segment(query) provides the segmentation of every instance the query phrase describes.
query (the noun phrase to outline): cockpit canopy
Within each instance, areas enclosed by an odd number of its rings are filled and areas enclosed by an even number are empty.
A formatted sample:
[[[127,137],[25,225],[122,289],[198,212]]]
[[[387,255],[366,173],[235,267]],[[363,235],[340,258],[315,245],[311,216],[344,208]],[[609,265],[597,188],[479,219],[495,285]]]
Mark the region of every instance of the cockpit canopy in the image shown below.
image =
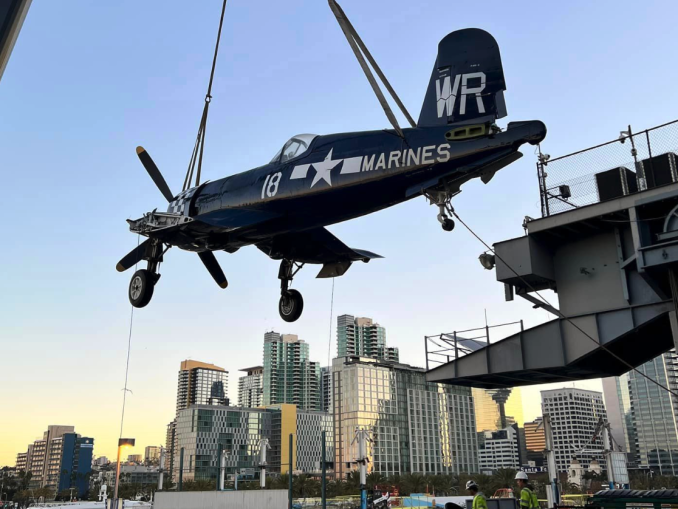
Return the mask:
[[[279,162],[284,162],[297,157],[307,151],[311,143],[318,135],[314,134],[300,134],[290,138],[278,152],[270,162],[272,163]]]

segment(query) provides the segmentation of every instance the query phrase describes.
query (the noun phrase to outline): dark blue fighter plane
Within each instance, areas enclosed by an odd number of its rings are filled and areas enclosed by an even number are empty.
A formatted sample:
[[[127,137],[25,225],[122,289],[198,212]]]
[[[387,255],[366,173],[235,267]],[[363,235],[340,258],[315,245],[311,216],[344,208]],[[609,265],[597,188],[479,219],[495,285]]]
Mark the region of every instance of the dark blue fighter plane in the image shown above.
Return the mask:
[[[165,252],[172,246],[196,252],[219,286],[226,289],[228,282],[214,255],[214,251],[234,252],[244,246],[254,245],[274,260],[280,260],[279,278],[281,282],[280,316],[290,323],[298,319],[303,309],[303,299],[298,291],[289,287],[293,277],[305,263],[323,265],[317,278],[342,276],[356,260],[366,262],[380,256],[368,251],[349,247],[329,232],[325,226],[362,216],[422,195],[439,208],[438,219],[446,232],[453,229],[450,201],[466,181],[478,177],[486,184],[497,171],[520,158],[519,147],[525,143],[536,145],[544,139],[547,130],[541,121],[511,122],[502,130],[494,122],[506,115],[503,92],[506,88],[498,45],[491,35],[479,29],[465,29],[450,33],[440,42],[437,56],[416,128],[321,135],[304,134],[292,137],[266,165],[188,189],[175,196],[171,191],[147,152],[141,147],[136,148],[139,158],[169,203],[167,212],[151,211],[138,220],[129,220],[130,230],[149,238],[117,263],[117,271],[124,271],[142,260],[147,260],[147,268],[139,270],[133,275],[129,288],[129,299],[134,307],[144,307],[150,300],[159,277],[157,270]]]

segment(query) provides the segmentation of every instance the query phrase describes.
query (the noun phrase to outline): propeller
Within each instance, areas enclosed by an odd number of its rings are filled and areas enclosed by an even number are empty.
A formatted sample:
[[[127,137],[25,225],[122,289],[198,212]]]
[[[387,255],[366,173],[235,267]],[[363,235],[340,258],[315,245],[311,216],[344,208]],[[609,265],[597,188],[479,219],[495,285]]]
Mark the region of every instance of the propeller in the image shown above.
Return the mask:
[[[168,202],[172,202],[174,200],[174,196],[158,168],[146,150],[142,146],[138,146],[136,149],[137,154],[141,162],[156,185]]]
[[[199,256],[205,266],[214,279],[217,284],[223,289],[224,289],[228,286],[228,282],[213,252],[209,251],[198,252]]]
[[[142,146],[137,146],[136,151],[139,159],[154,182],[165,198],[170,202],[174,201],[174,196],[158,168],[148,153]],[[217,284],[224,290],[228,285],[228,282],[213,252],[210,251],[198,252],[198,254],[203,263]],[[152,239],[147,239],[118,262],[116,268],[120,273],[135,265],[142,260]]]
[[[137,247],[120,260],[116,266],[116,270],[119,272],[123,272],[128,269],[132,267],[142,260],[143,257],[150,242],[150,239],[147,239]]]

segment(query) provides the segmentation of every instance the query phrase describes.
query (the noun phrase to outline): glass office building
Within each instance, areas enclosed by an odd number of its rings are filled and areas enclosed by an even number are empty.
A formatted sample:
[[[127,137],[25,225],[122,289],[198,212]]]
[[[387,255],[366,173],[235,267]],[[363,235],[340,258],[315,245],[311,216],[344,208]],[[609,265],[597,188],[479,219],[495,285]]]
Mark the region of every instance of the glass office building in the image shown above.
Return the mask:
[[[425,382],[425,369],[397,363],[380,361],[376,359],[353,356],[333,359],[332,379],[335,453],[335,468],[338,475],[343,478],[356,466],[351,464],[357,456],[357,444],[352,444],[356,428],[366,428],[372,433],[372,442],[368,444],[369,471],[391,476],[408,473],[441,474],[478,471],[478,448],[473,400],[470,388]]]
[[[219,471],[218,451],[220,446],[225,453],[225,476],[237,474],[258,478],[259,470],[261,439],[269,439],[270,449],[267,454],[267,472],[272,473],[286,473],[290,469],[307,473],[316,473],[320,471],[321,459],[321,432],[326,431],[326,453],[329,462],[334,459],[331,423],[331,415],[321,412],[299,410],[295,405],[283,404],[267,408],[217,407],[201,405],[182,410],[177,416],[176,435],[177,448],[173,463],[173,480],[178,481],[181,461],[181,452],[183,448],[183,481],[216,479]],[[289,435],[294,435],[293,458],[289,457]]]
[[[618,406],[621,412],[621,424],[624,430],[624,443],[619,444],[626,449],[632,463],[639,468],[650,469],[662,475],[678,475],[678,402],[674,401],[669,393],[635,371],[632,371],[616,378],[616,385],[604,385],[606,402],[611,401],[613,405]],[[638,367],[638,371],[673,391],[678,393],[678,356],[674,349]]]

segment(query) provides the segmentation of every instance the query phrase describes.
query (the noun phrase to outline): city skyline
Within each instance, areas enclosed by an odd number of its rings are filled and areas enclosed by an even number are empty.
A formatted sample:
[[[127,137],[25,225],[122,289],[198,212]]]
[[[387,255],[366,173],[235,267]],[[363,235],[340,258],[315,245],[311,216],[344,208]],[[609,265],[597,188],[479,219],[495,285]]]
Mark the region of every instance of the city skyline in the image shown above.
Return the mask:
[[[147,442],[142,439],[137,438],[137,445],[126,450],[125,456],[120,459],[125,462],[128,455],[143,455],[149,446],[166,447],[165,435],[167,422],[157,430],[146,430],[145,436],[157,436],[156,442]],[[227,374],[231,372],[238,372],[227,364],[214,359],[203,359],[199,360],[189,359],[180,362],[180,372],[186,365],[188,368],[203,367],[210,369],[215,368],[218,370],[222,370]],[[536,405],[526,406],[524,401],[518,400],[524,416],[518,420],[527,422],[541,416],[541,403],[538,401]],[[175,368],[168,391],[172,394],[169,398],[172,402],[170,413],[173,412],[177,402],[177,393],[176,386],[177,372]],[[574,385],[570,383],[568,384],[555,384],[531,386],[519,388],[523,392],[527,389],[533,389],[538,393],[553,387],[569,387]],[[229,384],[227,396],[230,401],[230,405],[235,407],[238,400],[238,384]],[[95,448],[94,453],[95,457],[108,457],[110,461],[115,462],[116,454],[116,450],[114,446],[112,449],[103,451],[99,448]],[[0,466],[6,465],[13,466],[16,459],[16,455],[24,451],[18,450],[14,456],[10,452],[6,458],[11,458],[3,463],[1,454],[0,457]],[[126,436],[135,436],[134,430],[124,434]],[[309,358],[311,360],[316,357],[311,351]],[[211,361],[217,362],[225,367],[214,365]],[[577,385],[582,388],[586,384],[578,383]],[[492,418],[497,417],[493,414],[497,411],[493,409]],[[274,331],[267,331],[264,336]],[[281,337],[290,334],[280,334]],[[336,353],[332,360],[337,358]],[[90,433],[95,438],[99,438],[95,435]],[[261,337],[260,342],[265,341]],[[80,427],[76,422],[75,426]],[[532,409],[527,411],[526,408]],[[477,397],[474,393],[474,398]],[[515,403],[513,408],[516,408]]]
[[[179,1],[99,3],[34,1],[0,84],[0,166],[8,189],[29,191],[6,194],[4,206],[22,219],[7,221],[2,282],[0,325],[4,377],[16,383],[2,398],[14,417],[0,421],[0,465],[13,465],[19,451],[42,434],[45,421],[67,423],[95,441],[95,455],[114,459],[120,424],[131,310],[126,295],[129,278],[114,271],[117,260],[137,244],[125,222],[163,201],[138,161],[134,148],[143,143],[174,188],[180,186],[198,125],[211,59],[220,2],[207,0],[189,10]],[[293,282],[305,294],[304,316],[291,328],[279,319],[277,266],[254,248],[217,254],[229,279],[229,289],[220,291],[191,254],[170,250],[163,265],[162,289],[148,308],[134,312],[124,436],[135,437],[139,445],[128,452],[142,454],[146,445],[165,445],[165,427],[175,408],[176,362],[188,358],[215,362],[231,373],[260,363],[261,335],[274,328],[305,338],[321,366],[328,365],[336,350],[336,333],[327,325],[343,312],[375,317],[388,328],[388,341],[409,364],[425,366],[423,335],[483,326],[486,309],[491,325],[523,319],[527,328],[548,320],[549,314],[520,299],[505,303],[503,287],[476,260],[485,248],[459,224],[453,233],[441,232],[434,209],[418,198],[388,210],[328,228],[348,244],[380,253],[385,259],[355,264],[346,275],[333,281],[316,279],[314,270],[303,270]],[[442,15],[439,1],[369,3],[347,0],[341,3],[411,113],[418,114],[440,38],[455,29],[476,25],[492,33],[499,43],[506,75],[508,120],[542,119],[550,131],[541,148],[555,157],[612,139],[631,124],[636,131],[671,120],[678,100],[664,85],[678,79],[678,68],[666,65],[665,49],[672,47],[674,3],[649,2],[640,10],[629,2],[617,2],[615,10],[601,4],[492,4],[493,15],[469,5],[455,7],[454,18]],[[205,146],[204,179],[213,179],[262,164],[295,132],[326,133],[385,128],[389,125],[325,3],[294,1],[292,6],[271,2],[264,17],[257,6],[239,2],[228,6]],[[488,185],[471,181],[453,203],[458,213],[488,243],[522,235],[524,216],[540,216],[534,153],[527,149],[523,158],[497,174]],[[547,386],[522,388],[525,421],[540,415],[538,393]],[[628,62],[639,62],[644,90],[641,94],[630,78]],[[628,44],[628,33],[649,33],[654,40]],[[576,387],[600,389],[600,381],[586,381]],[[237,386],[231,382],[228,397],[237,402]],[[50,397],[34,400],[48,388]],[[418,37],[393,37],[414,32]],[[581,36],[572,38],[573,25]]]
[[[167,422],[157,430],[153,430],[140,428],[146,432],[142,436],[156,436],[156,442],[148,442],[141,439],[137,438],[137,445],[126,450],[126,455],[120,460],[125,461],[128,455],[144,454],[145,450],[150,446],[166,447],[165,435]],[[231,367],[228,363],[224,363],[217,359],[187,359],[180,362],[180,373],[184,367],[191,368],[201,367],[209,369],[214,369],[225,372],[226,374],[239,372],[239,370]],[[519,419],[526,422],[542,415],[541,408],[539,400],[535,405],[525,405],[526,402],[519,399],[519,406],[523,409],[524,418]],[[169,398],[172,402],[168,417],[173,411],[177,404],[176,378],[177,379],[176,363],[174,363],[175,369],[168,386],[170,395]],[[231,401],[231,406],[237,406],[239,385],[231,382],[228,386],[227,398]],[[109,450],[100,450],[100,447],[95,447],[94,453],[96,457],[106,456],[111,461],[115,462],[116,454],[116,450],[114,446]],[[529,386],[520,388],[523,393],[527,389],[533,389],[538,393],[551,387],[562,387],[571,386],[574,384],[571,383],[567,384],[557,384]],[[3,463],[2,457],[2,450],[0,450],[0,466],[4,465],[13,466],[16,459],[16,455],[24,451],[19,450],[12,456],[11,452],[5,456],[9,459]],[[258,340],[263,344],[266,335],[276,331],[268,331]],[[316,356],[311,349],[309,356],[310,361],[319,356]],[[134,430],[123,435],[135,436]],[[577,386],[583,388],[588,384],[578,383]],[[332,360],[337,358],[335,351]],[[279,334],[281,337],[290,334]],[[108,440],[112,442],[117,439],[117,435],[113,440]],[[222,366],[218,366],[212,363],[222,364]],[[337,328],[335,323],[334,331],[336,332]],[[164,400],[169,395],[164,394]],[[91,433],[90,436],[98,437]],[[288,329],[295,328],[287,326]],[[76,422],[75,426],[80,427]],[[335,349],[337,345],[333,343]],[[40,438],[36,434],[36,439]],[[103,442],[105,439],[99,441]]]

